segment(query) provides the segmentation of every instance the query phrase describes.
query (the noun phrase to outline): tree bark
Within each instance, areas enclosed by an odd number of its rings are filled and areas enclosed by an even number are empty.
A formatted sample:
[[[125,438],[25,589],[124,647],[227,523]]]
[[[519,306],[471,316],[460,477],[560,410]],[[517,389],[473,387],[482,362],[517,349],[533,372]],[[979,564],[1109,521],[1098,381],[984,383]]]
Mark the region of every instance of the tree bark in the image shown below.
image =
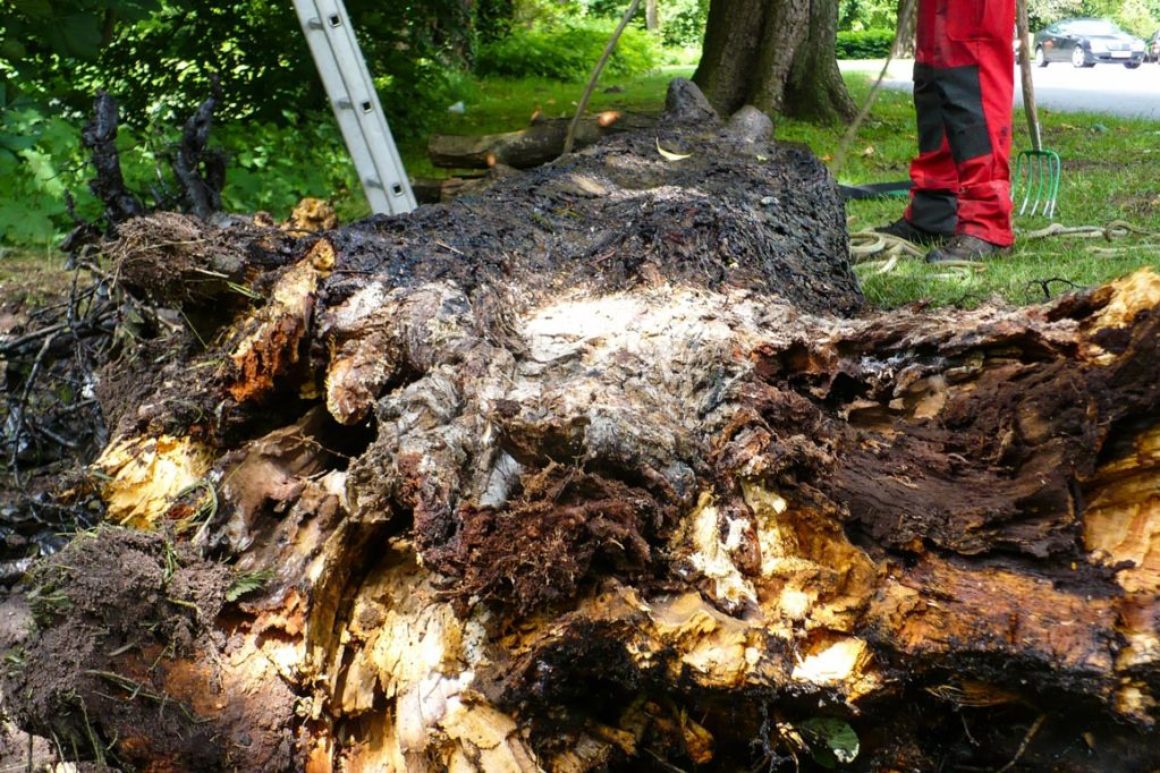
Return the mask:
[[[2,677],[8,711],[25,727],[128,766],[201,770],[422,770],[785,769],[838,760],[866,770],[1022,765],[1060,770],[1149,769],[1160,763],[1153,727],[1160,687],[1160,518],[1155,493],[1160,477],[1160,276],[1148,271],[1038,308],[861,314],[859,290],[846,264],[843,209],[826,170],[807,154],[708,125],[673,127],[672,118],[644,135],[623,135],[459,201],[301,239],[289,264],[258,271],[251,283],[265,297],[194,360],[118,362],[155,385],[143,400],[102,399],[120,421],[91,481],[116,525],[84,536],[32,572],[25,637]]]
[[[832,123],[851,120],[856,114],[857,108],[850,97],[835,58],[837,17],[832,5],[824,0],[809,0],[805,38],[798,48],[785,82],[781,112],[787,116],[819,123]]]
[[[834,54],[836,43],[836,5],[830,0],[712,0],[707,22],[702,58],[693,79],[721,114],[731,114],[747,103],[767,113],[782,113],[826,121],[852,118],[855,110],[838,71]]]

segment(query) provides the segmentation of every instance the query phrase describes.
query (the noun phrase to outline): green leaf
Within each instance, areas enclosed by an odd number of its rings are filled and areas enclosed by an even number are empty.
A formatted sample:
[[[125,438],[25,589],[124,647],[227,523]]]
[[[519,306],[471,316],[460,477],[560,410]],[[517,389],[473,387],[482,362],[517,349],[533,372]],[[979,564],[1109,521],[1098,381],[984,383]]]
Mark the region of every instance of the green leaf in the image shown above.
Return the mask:
[[[13,39],[7,39],[0,42],[0,58],[16,61],[22,60],[27,54],[27,49],[20,41]],[[0,104],[4,104],[1,100]]]
[[[841,764],[849,764],[855,760],[859,752],[860,744],[858,736],[851,726],[842,719],[819,717],[810,719],[796,725],[809,744],[811,756],[819,765],[831,769]]]
[[[47,32],[50,44],[57,52],[83,59],[95,59],[99,53],[102,38],[99,20],[94,14],[71,14],[58,20]]]
[[[118,2],[110,2],[109,6],[118,18],[125,21],[134,22],[146,19],[153,13],[161,8],[161,3],[156,0],[122,0]]]
[[[38,137],[24,134],[16,134],[4,132],[0,132],[0,147],[11,152],[15,152],[29,148],[33,146],[37,143]]]
[[[253,572],[238,574],[228,588],[225,595],[227,602],[233,602],[248,594],[262,589],[275,573],[270,569],[264,569]]]
[[[20,14],[30,18],[43,19],[47,19],[51,18],[53,14],[52,3],[48,0],[10,0],[15,11]]]

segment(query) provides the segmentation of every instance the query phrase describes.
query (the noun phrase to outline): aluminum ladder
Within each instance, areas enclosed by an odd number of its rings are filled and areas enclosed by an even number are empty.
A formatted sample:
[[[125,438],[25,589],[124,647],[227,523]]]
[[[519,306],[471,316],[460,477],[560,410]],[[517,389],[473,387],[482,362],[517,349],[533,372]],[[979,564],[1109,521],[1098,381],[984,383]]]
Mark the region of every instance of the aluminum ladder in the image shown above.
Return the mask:
[[[371,209],[376,213],[401,214],[416,209],[416,202],[405,170],[342,0],[293,0],[298,17]]]

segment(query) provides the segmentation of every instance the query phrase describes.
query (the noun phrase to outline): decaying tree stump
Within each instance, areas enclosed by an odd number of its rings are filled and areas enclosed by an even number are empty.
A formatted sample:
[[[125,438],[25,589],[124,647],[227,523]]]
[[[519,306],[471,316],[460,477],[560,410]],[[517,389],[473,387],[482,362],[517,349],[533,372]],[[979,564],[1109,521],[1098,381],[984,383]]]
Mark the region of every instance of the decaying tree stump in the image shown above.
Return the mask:
[[[992,768],[1140,770],[1160,763],[1154,727],[1160,683],[1160,379],[1160,276],[1147,272],[1037,308],[855,315],[862,299],[845,260],[844,214],[831,179],[812,156],[712,124],[680,125],[676,108],[656,134],[621,136],[474,196],[301,239],[284,260],[246,274],[263,299],[222,327],[205,353],[184,362],[120,361],[119,380],[152,384],[139,402],[122,389],[100,394],[118,432],[94,468],[110,523],[33,570],[30,609],[37,623],[3,681],[10,711],[25,727],[142,769],[471,770],[736,770],[840,762],[865,770]],[[257,236],[241,254],[268,255]],[[689,157],[672,162],[656,145]]]

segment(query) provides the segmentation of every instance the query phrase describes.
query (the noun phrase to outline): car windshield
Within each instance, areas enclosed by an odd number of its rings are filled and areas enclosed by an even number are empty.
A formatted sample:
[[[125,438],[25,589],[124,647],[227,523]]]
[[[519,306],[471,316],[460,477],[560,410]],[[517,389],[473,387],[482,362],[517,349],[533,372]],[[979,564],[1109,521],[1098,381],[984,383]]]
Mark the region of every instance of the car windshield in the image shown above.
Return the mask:
[[[1068,31],[1072,33],[1091,35],[1111,35],[1120,34],[1121,30],[1114,24],[1110,22],[1101,20],[1085,20],[1071,23],[1067,27]]]

